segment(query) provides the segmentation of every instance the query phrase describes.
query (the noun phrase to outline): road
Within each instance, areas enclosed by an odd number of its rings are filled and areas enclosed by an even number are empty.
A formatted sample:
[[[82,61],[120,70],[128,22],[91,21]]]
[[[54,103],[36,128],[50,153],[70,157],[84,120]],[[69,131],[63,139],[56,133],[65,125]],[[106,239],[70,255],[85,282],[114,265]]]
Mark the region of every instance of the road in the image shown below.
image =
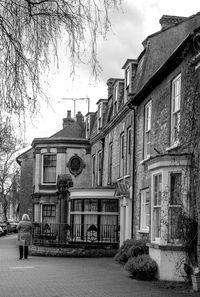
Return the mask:
[[[199,293],[193,293],[191,289],[184,289],[183,287],[173,288],[159,281],[151,282],[137,281],[129,277],[128,273],[124,270],[122,266],[114,262],[112,258],[68,258],[46,257],[31,257],[27,260],[19,260],[18,251],[18,247],[15,245],[16,235],[9,235],[0,239],[0,297],[159,297],[190,297],[199,296]]]

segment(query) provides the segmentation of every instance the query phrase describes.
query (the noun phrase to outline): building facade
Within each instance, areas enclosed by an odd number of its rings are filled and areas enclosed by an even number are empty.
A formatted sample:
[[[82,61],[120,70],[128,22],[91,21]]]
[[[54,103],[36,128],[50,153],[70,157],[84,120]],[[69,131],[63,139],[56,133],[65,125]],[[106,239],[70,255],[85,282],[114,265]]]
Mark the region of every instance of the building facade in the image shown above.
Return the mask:
[[[158,278],[168,280],[183,280],[184,272],[183,268],[184,264],[197,265],[197,258],[199,251],[197,247],[199,206],[198,191],[198,176],[199,166],[193,166],[199,163],[196,149],[199,141],[199,119],[199,105],[196,98],[199,93],[199,36],[200,14],[187,18],[163,16],[161,20],[162,30],[148,37],[143,44],[144,50],[139,57],[134,84],[136,89],[130,96],[130,108],[134,109],[136,126],[135,127],[136,139],[135,162],[136,173],[134,198],[135,202],[134,225],[136,238],[148,238],[150,256],[157,262],[159,269]],[[197,245],[192,251],[192,244]],[[166,46],[166,50],[162,49]]]

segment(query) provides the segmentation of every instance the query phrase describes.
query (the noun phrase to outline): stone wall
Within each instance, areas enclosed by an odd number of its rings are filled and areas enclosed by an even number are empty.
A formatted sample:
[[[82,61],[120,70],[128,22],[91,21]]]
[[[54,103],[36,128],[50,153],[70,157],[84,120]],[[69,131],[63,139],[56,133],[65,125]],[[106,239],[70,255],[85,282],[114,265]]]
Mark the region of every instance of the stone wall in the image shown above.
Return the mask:
[[[41,246],[37,245],[32,245],[29,247],[29,251],[30,255],[35,256],[44,256],[65,257],[112,257],[116,254],[117,250],[118,247],[114,246],[103,246],[95,245],[97,246],[91,245],[92,246],[76,245],[69,245],[69,247],[64,246],[66,247],[58,246],[58,247],[50,245]]]

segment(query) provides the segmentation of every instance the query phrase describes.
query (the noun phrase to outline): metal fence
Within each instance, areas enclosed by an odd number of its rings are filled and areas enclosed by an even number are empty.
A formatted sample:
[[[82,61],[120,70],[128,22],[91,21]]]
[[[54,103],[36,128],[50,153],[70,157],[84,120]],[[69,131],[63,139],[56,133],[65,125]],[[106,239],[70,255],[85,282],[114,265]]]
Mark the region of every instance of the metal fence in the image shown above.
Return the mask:
[[[119,226],[111,225],[78,224],[74,224],[71,226],[67,224],[50,224],[34,223],[33,225],[32,238],[34,243],[62,244],[75,243],[75,242],[88,243],[119,243]]]

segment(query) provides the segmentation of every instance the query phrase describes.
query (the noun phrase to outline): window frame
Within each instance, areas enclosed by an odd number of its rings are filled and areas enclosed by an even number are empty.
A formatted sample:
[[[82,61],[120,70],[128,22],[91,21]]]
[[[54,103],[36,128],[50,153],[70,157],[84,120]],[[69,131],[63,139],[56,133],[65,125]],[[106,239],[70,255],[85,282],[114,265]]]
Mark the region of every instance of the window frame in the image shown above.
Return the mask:
[[[131,131],[132,133],[131,127],[128,127],[127,130],[127,139],[126,143],[127,141],[126,154],[126,174],[129,175],[130,175],[131,171],[131,145],[132,135]]]
[[[56,218],[56,204],[51,204],[51,203],[49,204],[46,203],[42,204],[42,219],[44,220],[46,218]],[[45,209],[46,206],[47,208],[50,207],[50,210],[51,215],[45,215],[44,217],[44,209],[46,212],[49,211],[49,210],[45,210]],[[54,213],[54,215],[51,214]],[[55,209],[52,209],[53,208]]]
[[[125,168],[124,169],[125,162],[124,164],[125,158],[125,134],[123,131],[120,135],[120,158],[119,162],[120,160],[119,165],[119,176],[122,177],[124,176]]]
[[[96,184],[96,154],[92,155],[92,186],[95,186]]]
[[[171,219],[170,218],[170,213],[172,209],[177,211],[178,209],[178,213],[181,213],[183,207],[182,202],[183,198],[182,197],[182,172],[180,171],[171,171],[173,172],[169,172],[169,190],[170,188],[169,196],[168,215],[168,242],[171,243],[180,243],[181,241],[181,239],[177,237],[174,237],[173,232],[175,232],[171,230],[174,230],[174,226],[172,226],[171,222],[175,223],[175,220]],[[178,176],[180,177],[179,186],[179,195],[178,199],[176,202],[172,196],[172,176]],[[178,225],[177,226],[176,230],[178,230]],[[175,216],[177,220],[177,216],[175,214]],[[178,224],[178,221],[176,223]],[[172,200],[173,198],[173,202]]]
[[[151,219],[152,225],[152,233],[151,231],[152,242],[160,243],[161,235],[161,223],[162,205],[162,200],[163,182],[163,173],[164,172],[160,171],[153,174],[152,179],[153,184],[152,191],[152,199],[151,197],[152,205]],[[157,192],[156,190],[157,195],[155,195],[155,179],[156,177],[161,180],[158,184],[160,185],[158,188]],[[160,221],[156,222],[157,218]],[[159,195],[158,196],[158,197],[155,196]]]
[[[118,94],[119,88],[118,84],[116,84],[114,90],[114,105],[113,103],[114,107],[113,110],[114,116],[118,111],[118,105],[117,107],[118,99]]]
[[[56,178],[57,162],[57,154],[55,153],[45,153],[43,154],[42,155],[42,173],[41,178],[42,180],[42,184],[46,185],[49,184],[56,184]],[[55,168],[55,181],[46,181],[44,180],[45,176],[45,167],[52,167]],[[56,166],[45,166],[44,164],[44,162],[45,164],[44,159],[46,156],[55,156],[55,160],[54,160],[56,164],[54,165]]]
[[[180,122],[180,116],[181,96],[181,73],[179,73],[171,82],[171,132],[170,139],[171,145],[175,145],[179,143]]]
[[[97,128],[99,131],[102,127],[102,103],[99,103],[98,107],[97,116]]]
[[[99,152],[98,150],[97,157],[97,184],[98,186],[102,186],[102,150],[100,150]]]
[[[144,107],[144,159],[148,159],[150,157],[151,153],[151,129],[152,111],[152,100],[150,100]],[[149,146],[149,150],[148,148]]]
[[[150,193],[150,189],[148,188],[141,190],[140,195],[141,198],[140,203],[140,231],[149,232],[150,224],[150,216],[151,212],[150,211],[150,199],[151,201]],[[146,206],[148,205],[149,210],[148,211],[148,215],[146,212]],[[147,193],[149,196],[149,200],[147,204],[147,201]],[[148,220],[147,218],[148,216]]]
[[[112,182],[112,167],[113,151],[113,144],[114,143],[110,142],[108,148],[108,182],[107,182],[109,186]]]

